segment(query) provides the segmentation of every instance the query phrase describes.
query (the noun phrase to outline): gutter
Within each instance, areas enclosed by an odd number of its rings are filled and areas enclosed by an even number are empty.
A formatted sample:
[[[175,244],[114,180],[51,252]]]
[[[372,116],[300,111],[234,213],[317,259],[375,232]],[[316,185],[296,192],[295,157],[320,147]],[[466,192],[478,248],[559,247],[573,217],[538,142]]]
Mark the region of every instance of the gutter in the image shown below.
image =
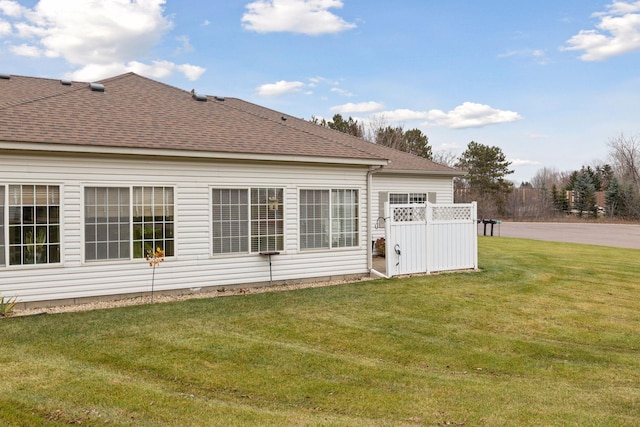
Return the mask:
[[[368,222],[367,227],[367,268],[370,273],[380,277],[389,278],[385,275],[373,269],[373,248],[371,244],[372,238],[373,210],[372,212],[372,176],[373,174],[382,170],[383,166],[378,166],[376,167],[370,167],[367,173],[367,218]]]

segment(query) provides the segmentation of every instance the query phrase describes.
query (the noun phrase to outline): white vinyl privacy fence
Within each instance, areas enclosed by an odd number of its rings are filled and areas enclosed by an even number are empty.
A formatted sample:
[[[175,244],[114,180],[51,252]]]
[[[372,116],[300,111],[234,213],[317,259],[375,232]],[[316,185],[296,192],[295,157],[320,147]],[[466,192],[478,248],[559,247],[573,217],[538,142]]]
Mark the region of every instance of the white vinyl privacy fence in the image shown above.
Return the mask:
[[[428,202],[424,204],[385,204],[386,271],[388,276],[446,271],[477,268],[477,203],[463,204],[433,204]]]

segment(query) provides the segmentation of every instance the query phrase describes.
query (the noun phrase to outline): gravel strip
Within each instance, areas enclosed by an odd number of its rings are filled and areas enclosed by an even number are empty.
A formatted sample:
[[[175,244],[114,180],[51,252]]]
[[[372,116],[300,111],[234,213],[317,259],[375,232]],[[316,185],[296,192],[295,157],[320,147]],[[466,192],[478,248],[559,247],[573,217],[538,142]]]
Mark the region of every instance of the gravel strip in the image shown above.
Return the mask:
[[[193,299],[213,298],[227,296],[254,294],[272,292],[278,292],[309,288],[313,288],[330,286],[374,280],[374,277],[364,277],[359,280],[341,280],[284,285],[278,285],[261,287],[249,288],[223,289],[211,291],[178,295],[154,295],[153,302],[150,296],[131,298],[126,298],[110,301],[104,301],[80,304],[36,308],[24,309],[14,309],[8,317],[13,317],[72,312],[77,312],[148,304],[181,301]]]

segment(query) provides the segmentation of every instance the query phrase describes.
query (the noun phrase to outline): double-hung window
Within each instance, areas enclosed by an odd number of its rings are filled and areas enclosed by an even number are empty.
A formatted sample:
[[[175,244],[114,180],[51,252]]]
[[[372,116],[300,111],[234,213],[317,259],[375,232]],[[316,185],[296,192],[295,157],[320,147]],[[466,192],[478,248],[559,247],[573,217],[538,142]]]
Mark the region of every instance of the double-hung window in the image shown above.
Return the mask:
[[[324,249],[350,247],[357,247],[359,243],[359,213],[358,190],[352,189],[334,189],[330,190],[300,190],[300,249]]]
[[[214,254],[253,252],[253,253],[280,251],[284,249],[284,190],[280,188],[261,188],[239,189],[212,188],[212,249]]]
[[[158,247],[165,251],[165,256],[175,255],[174,244],[174,205],[172,187],[135,187],[85,187],[84,193],[85,215],[85,261],[140,258],[144,258],[148,251],[153,251]]]
[[[60,262],[60,193],[59,186],[51,185],[30,185],[18,185],[0,186],[0,265],[10,265],[54,264]],[[8,224],[5,224],[5,218],[8,218]]]

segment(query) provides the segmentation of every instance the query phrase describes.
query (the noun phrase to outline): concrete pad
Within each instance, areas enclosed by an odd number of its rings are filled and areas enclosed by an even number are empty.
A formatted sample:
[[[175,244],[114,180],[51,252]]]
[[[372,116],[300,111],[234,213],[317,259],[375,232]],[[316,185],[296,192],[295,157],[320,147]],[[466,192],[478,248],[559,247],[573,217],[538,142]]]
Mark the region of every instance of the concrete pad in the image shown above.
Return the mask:
[[[580,223],[534,222],[504,222],[494,226],[494,236],[510,237],[552,241],[599,245],[625,248],[640,249],[640,224],[614,224]],[[477,229],[480,236],[483,232],[482,223]]]

